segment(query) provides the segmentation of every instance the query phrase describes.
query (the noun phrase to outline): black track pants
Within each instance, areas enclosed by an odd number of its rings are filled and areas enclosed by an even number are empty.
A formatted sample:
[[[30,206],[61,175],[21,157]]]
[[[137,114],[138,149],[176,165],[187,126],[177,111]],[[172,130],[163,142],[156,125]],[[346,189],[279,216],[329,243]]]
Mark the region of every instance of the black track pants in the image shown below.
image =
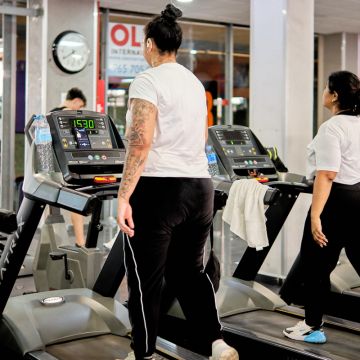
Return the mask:
[[[314,242],[311,232],[310,209],[308,213],[305,224],[301,248],[301,258],[305,274],[305,311],[306,323],[311,326],[320,326],[330,286],[330,274],[335,267],[339,258],[342,248],[345,248],[346,254],[356,271],[360,276],[360,237],[358,227],[360,208],[360,184],[352,185],[345,185],[334,183],[328,200],[321,215],[322,229],[328,240],[328,245],[322,248]]]
[[[204,246],[208,237],[213,215],[213,202],[214,192],[211,179],[142,177],[130,199],[135,227],[135,235],[131,238],[126,238],[125,245],[125,260],[127,272],[129,295],[128,305],[132,331],[133,346],[137,360],[154,352],[159,323],[162,290],[165,284],[177,298],[187,319],[191,326],[202,334],[206,334],[209,344],[216,339],[221,338],[221,327],[215,302],[215,296],[211,281],[203,271]]]

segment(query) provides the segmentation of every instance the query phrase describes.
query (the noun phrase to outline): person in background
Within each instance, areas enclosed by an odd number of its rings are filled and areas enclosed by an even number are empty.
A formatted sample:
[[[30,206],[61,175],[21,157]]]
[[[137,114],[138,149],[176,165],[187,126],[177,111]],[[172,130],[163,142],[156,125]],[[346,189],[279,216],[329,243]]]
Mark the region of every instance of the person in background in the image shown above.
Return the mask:
[[[328,293],[330,289],[330,274],[337,264],[342,249],[344,248],[349,259],[360,276],[360,244],[357,225],[360,210],[360,82],[356,75],[347,71],[339,71],[331,74],[323,93],[323,105],[331,111],[332,117],[321,125],[316,136],[308,147],[308,179],[314,179],[312,203],[305,222],[300,254],[300,261],[304,264],[305,320],[298,322],[295,326],[286,328],[283,332],[286,337],[311,343],[325,343],[327,339],[322,327],[322,319]]]
[[[145,33],[143,54],[150,68],[137,76],[129,88],[129,106],[126,119],[130,125],[127,131],[128,147],[123,174],[118,193],[118,225],[125,235],[125,257],[129,295],[128,306],[132,330],[132,351],[125,360],[152,359],[158,332],[161,300],[164,283],[178,299],[190,327],[206,339],[211,360],[238,360],[238,352],[222,340],[222,329],[216,306],[214,289],[210,280],[204,271],[204,247],[212,224],[214,191],[205,153],[205,146],[207,139],[207,114],[205,90],[200,81],[187,69],[176,62],[176,55],[182,41],[182,30],[176,20],[182,15],[181,11],[169,3],[163,11],[145,26]]]
[[[85,107],[87,102],[86,98],[83,92],[78,88],[74,87],[69,89],[66,95],[65,101],[58,107],[53,108],[50,112],[65,110],[79,110]],[[84,219],[82,215],[72,212],[71,211],[70,215],[73,226],[75,237],[75,242],[76,246],[80,247],[85,246],[84,225]]]

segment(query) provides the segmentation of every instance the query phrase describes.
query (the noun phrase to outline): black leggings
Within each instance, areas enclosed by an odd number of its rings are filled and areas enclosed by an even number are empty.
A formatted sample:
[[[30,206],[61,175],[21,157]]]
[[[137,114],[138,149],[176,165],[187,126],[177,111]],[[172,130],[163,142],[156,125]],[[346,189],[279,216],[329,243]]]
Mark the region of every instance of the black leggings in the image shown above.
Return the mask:
[[[128,303],[130,319],[132,327],[132,338],[136,359],[141,359],[145,356],[149,356],[154,352],[159,323],[162,293],[164,285],[177,297],[186,318],[192,328],[198,330],[200,334],[206,334],[209,343],[221,337],[221,325],[219,321],[215,300],[215,294],[210,280],[204,272],[204,247],[212,224],[214,191],[211,179],[203,178],[165,178],[141,177],[130,200],[135,227],[135,235],[125,241],[125,260],[127,271],[129,298]]]
[[[330,195],[321,215],[322,230],[328,240],[328,245],[322,248],[314,242],[311,232],[310,209],[306,218],[300,254],[305,276],[305,313],[306,323],[310,326],[320,327],[328,294],[330,288],[330,274],[336,267],[342,248],[345,248],[346,254],[349,260],[360,276],[360,237],[358,231],[358,225],[360,210],[360,183],[353,185],[346,185],[333,183]]]

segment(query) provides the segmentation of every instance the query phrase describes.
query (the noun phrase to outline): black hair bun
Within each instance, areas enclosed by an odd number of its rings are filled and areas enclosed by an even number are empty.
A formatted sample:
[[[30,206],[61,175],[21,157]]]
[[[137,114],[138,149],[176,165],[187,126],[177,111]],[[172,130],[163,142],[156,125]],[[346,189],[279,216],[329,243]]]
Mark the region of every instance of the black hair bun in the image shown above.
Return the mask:
[[[168,4],[165,9],[161,13],[161,18],[169,22],[175,22],[178,17],[179,19],[182,15],[182,11],[171,4]]]

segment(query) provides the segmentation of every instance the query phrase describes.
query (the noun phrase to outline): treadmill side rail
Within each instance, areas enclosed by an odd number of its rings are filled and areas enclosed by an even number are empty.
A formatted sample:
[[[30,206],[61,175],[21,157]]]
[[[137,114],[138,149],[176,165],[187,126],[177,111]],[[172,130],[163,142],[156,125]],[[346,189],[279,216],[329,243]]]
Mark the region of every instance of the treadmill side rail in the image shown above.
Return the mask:
[[[5,247],[1,255],[0,262],[0,315],[1,315],[9,298],[14,285],[31,243],[44,209],[45,205],[26,198],[24,198],[17,215],[17,221],[18,227],[16,231],[8,237]]]
[[[24,355],[29,352],[45,349],[47,345],[105,334],[111,334],[125,337],[130,331],[130,325],[127,308],[112,298],[105,298],[85,288],[43,292],[31,294],[10,298],[3,314],[0,325],[0,334],[2,339],[6,339],[6,343],[17,348],[11,350]],[[43,305],[43,300],[57,297],[64,300],[56,304]],[[72,314],[72,316],[64,316],[64,314]]]
[[[42,351],[35,351],[28,354],[27,355],[30,359],[39,360],[57,360],[59,359],[46,352]]]

